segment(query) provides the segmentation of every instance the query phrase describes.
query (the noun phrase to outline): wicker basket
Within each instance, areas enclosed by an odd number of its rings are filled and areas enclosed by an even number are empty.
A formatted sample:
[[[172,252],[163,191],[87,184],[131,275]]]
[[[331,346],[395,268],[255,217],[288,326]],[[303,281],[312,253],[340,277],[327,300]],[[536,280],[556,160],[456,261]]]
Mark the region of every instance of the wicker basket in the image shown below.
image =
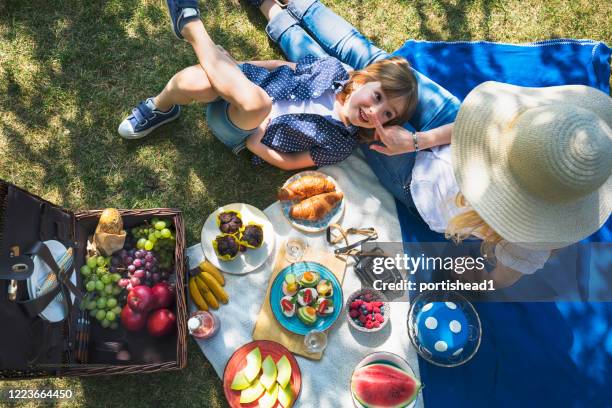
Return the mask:
[[[176,286],[176,299],[174,312],[177,320],[177,329],[174,334],[160,339],[149,337],[146,332],[132,333],[121,328],[117,330],[105,330],[91,320],[90,357],[88,364],[73,364],[65,359],[63,364],[42,367],[38,366],[25,370],[8,369],[0,365],[0,380],[44,378],[62,376],[86,376],[157,372],[182,369],[187,365],[187,306],[185,294],[186,283],[185,234],[182,215],[179,210],[159,208],[142,210],[120,210],[126,230],[154,217],[171,220],[175,228],[176,238],[174,279]],[[43,206],[52,208],[53,216],[66,224],[62,230],[64,242],[72,242],[75,250],[74,259],[75,272],[84,265],[88,236],[93,233],[103,210],[92,210],[73,213],[68,210],[63,209],[0,180],[0,187],[9,187],[9,195],[13,196],[15,191],[36,203],[40,202]],[[132,358],[129,363],[119,363],[114,359],[106,361],[102,352],[97,352],[94,346],[106,341],[119,341],[131,349]],[[75,319],[78,314],[78,307],[74,305],[72,324],[65,321],[62,328],[62,335],[68,339],[71,345],[75,344]],[[7,195],[0,196],[0,232],[2,232],[2,222],[6,223],[6,205]],[[77,286],[82,288],[81,275],[77,272]],[[40,240],[53,239],[53,237],[45,236]],[[66,240],[66,235],[72,238]]]

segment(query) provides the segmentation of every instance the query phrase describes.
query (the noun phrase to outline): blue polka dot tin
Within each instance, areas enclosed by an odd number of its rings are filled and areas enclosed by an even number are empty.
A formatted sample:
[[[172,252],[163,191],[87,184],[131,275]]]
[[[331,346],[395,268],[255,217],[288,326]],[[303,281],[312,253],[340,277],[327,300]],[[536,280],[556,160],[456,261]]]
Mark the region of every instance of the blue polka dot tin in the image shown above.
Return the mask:
[[[469,301],[456,292],[425,292],[414,298],[408,316],[408,331],[412,343],[421,357],[433,364],[446,367],[458,366],[470,360],[479,348],[482,333],[480,321],[476,311]]]

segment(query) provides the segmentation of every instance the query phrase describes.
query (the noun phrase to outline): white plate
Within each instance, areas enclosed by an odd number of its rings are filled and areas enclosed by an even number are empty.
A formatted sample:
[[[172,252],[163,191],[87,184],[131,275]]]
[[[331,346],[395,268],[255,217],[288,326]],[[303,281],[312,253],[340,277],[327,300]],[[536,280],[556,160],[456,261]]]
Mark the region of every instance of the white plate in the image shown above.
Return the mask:
[[[28,293],[31,299],[37,298],[41,287],[48,275],[52,272],[51,268],[47,265],[41,257],[35,256],[33,259],[33,273],[27,281],[27,285]],[[64,320],[67,315],[63,302],[59,300],[59,295],[57,295],[40,314],[41,317],[51,322],[58,322]],[[43,242],[48,248],[53,258],[57,261],[64,255],[67,249],[61,242],[53,240]],[[76,275],[74,272],[74,260],[70,272],[70,280],[76,287]],[[72,303],[76,297],[71,292]]]
[[[344,197],[339,204],[327,214],[321,220],[315,221],[298,220],[289,215],[290,209],[293,205],[298,203],[300,200],[284,200],[280,201],[282,212],[289,222],[297,229],[307,232],[317,232],[325,230],[330,224],[338,223],[344,213],[346,196]],[[304,176],[309,176],[324,177],[334,183],[337,192],[342,192],[342,191],[338,183],[330,176],[317,171],[304,171],[291,176],[283,185],[283,187]]]
[[[273,227],[268,218],[264,213],[255,207],[248,204],[240,203],[233,203],[219,208],[209,215],[202,229],[201,238],[201,243],[205,258],[218,268],[227,273],[242,275],[253,271],[263,264],[273,251],[275,238],[275,233]],[[236,258],[230,261],[222,261],[217,257],[211,242],[219,235],[222,234],[217,224],[216,218],[219,213],[230,210],[239,211],[244,225],[246,225],[251,221],[263,225],[264,241],[261,247],[256,249],[249,249],[245,252],[241,252]]]

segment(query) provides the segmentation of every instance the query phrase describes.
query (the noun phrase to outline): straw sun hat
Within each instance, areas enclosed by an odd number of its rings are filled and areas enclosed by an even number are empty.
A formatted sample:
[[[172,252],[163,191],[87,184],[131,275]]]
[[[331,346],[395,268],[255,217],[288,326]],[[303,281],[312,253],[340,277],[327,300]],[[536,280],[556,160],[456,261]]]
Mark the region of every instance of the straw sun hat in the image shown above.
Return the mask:
[[[593,233],[605,223],[612,210],[612,98],[593,88],[577,85],[542,88],[528,88],[488,81],[475,88],[464,100],[455,122],[451,146],[454,174],[463,195],[484,221],[506,240],[536,249],[555,249],[577,242]]]

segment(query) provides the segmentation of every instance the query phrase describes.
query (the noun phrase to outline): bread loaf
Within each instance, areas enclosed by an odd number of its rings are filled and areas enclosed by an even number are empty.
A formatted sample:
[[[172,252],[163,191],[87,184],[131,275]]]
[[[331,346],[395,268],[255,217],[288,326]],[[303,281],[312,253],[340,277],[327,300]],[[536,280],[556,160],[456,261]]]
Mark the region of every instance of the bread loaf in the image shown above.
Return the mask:
[[[335,207],[343,198],[343,194],[340,192],[330,192],[313,196],[302,201],[292,206],[290,210],[290,216],[296,219],[311,221],[316,221],[321,219]]]
[[[106,208],[103,212],[100,218],[99,223],[97,227],[96,232],[100,232],[110,234],[121,234],[123,228],[123,224],[121,216],[118,210],[113,208]]]
[[[302,200],[316,195],[335,191],[335,187],[334,183],[325,177],[308,175],[299,178],[286,186],[280,189],[278,196],[279,200]]]

